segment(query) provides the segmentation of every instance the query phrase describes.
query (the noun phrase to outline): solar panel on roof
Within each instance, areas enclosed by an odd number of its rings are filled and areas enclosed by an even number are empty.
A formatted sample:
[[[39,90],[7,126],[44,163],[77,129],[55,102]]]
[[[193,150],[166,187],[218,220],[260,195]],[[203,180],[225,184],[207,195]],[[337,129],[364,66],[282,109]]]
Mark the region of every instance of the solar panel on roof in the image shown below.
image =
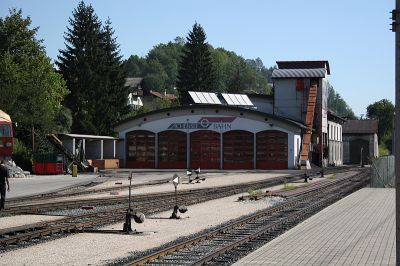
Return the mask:
[[[201,92],[197,92],[189,91],[189,94],[192,98],[195,103],[208,104],[222,104],[215,93]]]
[[[203,93],[203,94],[207,101],[207,103],[209,103],[213,104],[214,102],[211,97],[210,94],[211,93]]]
[[[222,93],[223,98],[224,98],[228,105],[241,106],[253,106],[252,102],[250,100],[247,95],[243,94],[232,94]]]
[[[220,101],[215,93],[210,93],[210,95],[213,100],[215,104],[222,104],[221,101]]]
[[[241,105],[247,106],[247,104],[245,100],[243,99],[243,95],[242,94],[238,94],[236,95]]]
[[[203,102],[203,104],[206,103],[207,103],[207,101],[203,94],[204,93],[198,92],[196,92],[196,94],[199,98],[202,104]]]
[[[230,98],[227,93],[222,93],[222,95],[224,99],[227,103],[229,105],[234,105],[234,104]]]
[[[244,100],[248,106],[253,106],[253,104],[247,95],[242,95],[242,96]]]
[[[200,99],[198,98],[195,92],[189,91],[189,94],[192,98],[195,103],[201,103]]]

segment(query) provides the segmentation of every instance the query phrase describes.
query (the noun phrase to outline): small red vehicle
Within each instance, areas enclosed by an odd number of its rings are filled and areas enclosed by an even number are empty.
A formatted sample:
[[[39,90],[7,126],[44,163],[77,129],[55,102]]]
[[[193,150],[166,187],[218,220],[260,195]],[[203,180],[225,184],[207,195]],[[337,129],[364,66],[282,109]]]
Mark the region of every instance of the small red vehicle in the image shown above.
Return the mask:
[[[11,160],[13,149],[13,133],[12,122],[10,116],[6,113],[4,111],[0,110],[0,160]]]

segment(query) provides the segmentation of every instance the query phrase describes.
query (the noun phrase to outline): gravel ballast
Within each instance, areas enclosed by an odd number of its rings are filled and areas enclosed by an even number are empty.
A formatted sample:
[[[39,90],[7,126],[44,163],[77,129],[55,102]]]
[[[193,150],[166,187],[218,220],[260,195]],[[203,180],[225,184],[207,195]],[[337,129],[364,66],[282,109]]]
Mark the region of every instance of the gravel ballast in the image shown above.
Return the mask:
[[[245,202],[237,202],[239,194],[233,196],[219,199],[187,207],[189,211],[181,215],[182,219],[176,220],[168,219],[172,211],[162,212],[147,218],[143,224],[133,224],[134,228],[143,234],[128,235],[118,234],[86,233],[75,234],[68,237],[46,242],[42,244],[19,249],[0,254],[0,260],[2,265],[100,265],[111,263],[116,259],[129,256],[134,252],[138,252],[153,248],[172,241],[179,237],[187,236],[240,217],[271,206],[271,202],[276,202],[276,199],[266,199],[257,201]],[[107,229],[122,230],[122,222],[102,228]]]

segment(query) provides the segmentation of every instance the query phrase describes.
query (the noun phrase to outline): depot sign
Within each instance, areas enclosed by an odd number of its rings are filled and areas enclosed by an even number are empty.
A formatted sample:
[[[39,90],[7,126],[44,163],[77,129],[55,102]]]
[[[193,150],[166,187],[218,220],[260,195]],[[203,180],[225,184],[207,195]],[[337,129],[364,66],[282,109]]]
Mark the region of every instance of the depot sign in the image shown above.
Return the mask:
[[[192,123],[187,122],[185,123],[173,123],[169,125],[168,129],[204,129],[225,130],[230,130],[232,127],[232,122],[237,118],[235,117],[201,117],[198,122]]]

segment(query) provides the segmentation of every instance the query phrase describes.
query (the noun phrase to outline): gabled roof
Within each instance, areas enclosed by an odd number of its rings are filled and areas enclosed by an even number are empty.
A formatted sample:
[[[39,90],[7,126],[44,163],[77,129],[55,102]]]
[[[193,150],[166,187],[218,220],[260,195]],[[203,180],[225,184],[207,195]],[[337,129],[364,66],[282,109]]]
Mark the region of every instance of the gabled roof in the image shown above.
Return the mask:
[[[166,94],[168,93],[161,94],[160,92],[152,91],[151,89],[150,94],[152,95],[159,98],[164,99],[173,100],[178,99],[176,98],[178,97],[173,94]]]
[[[314,69],[323,68],[327,70],[327,74],[330,75],[330,71],[329,62],[326,60],[318,60],[314,61],[276,61],[277,64],[279,69]]]
[[[125,78],[125,86],[130,87],[138,87],[139,83],[140,85],[143,80],[143,77],[128,77],[130,78]]]
[[[315,69],[277,69],[273,70],[272,77],[272,78],[276,79],[281,78],[323,78],[326,76],[326,72],[325,68],[317,68]]]
[[[378,121],[376,120],[348,120],[344,123],[343,128],[343,134],[373,134],[378,132]]]

